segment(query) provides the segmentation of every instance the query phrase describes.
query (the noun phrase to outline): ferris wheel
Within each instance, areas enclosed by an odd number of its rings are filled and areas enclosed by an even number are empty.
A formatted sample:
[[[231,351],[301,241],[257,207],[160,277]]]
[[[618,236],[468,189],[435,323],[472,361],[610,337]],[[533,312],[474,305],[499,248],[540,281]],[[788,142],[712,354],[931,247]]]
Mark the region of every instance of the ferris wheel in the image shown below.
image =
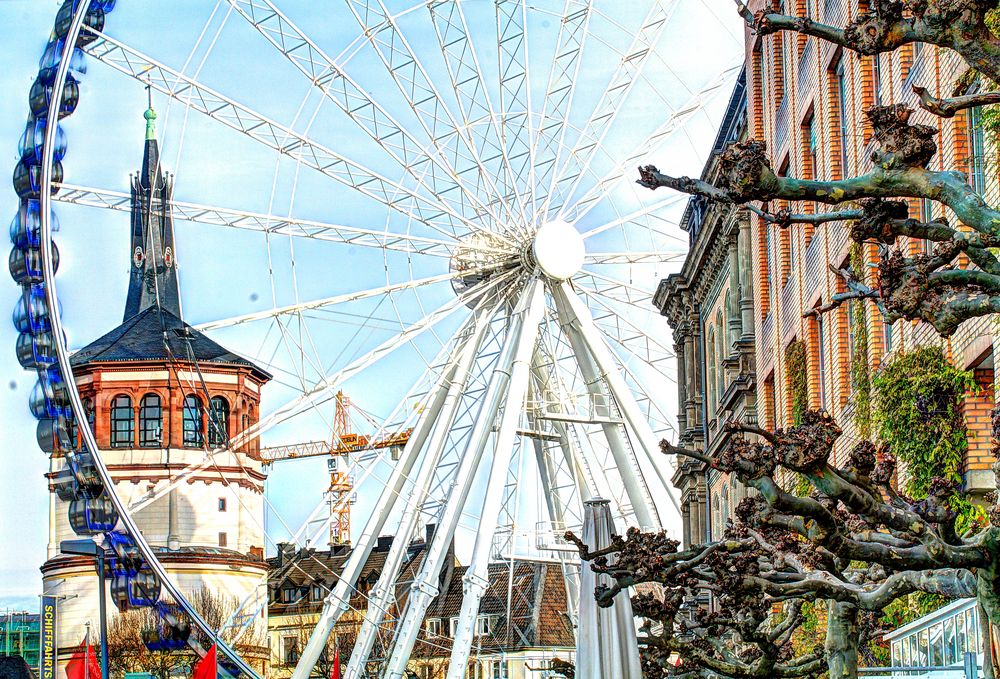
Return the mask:
[[[362,394],[378,416],[360,424],[369,442],[408,432],[401,452],[375,448],[352,457],[348,471],[361,495],[351,549],[293,676],[307,678],[337,621],[354,606],[361,572],[381,533],[396,535],[377,584],[368,592],[346,677],[361,677],[375,664],[381,677],[402,678],[455,542],[468,566],[447,676],[462,677],[475,649],[475,623],[491,564],[540,559],[561,566],[571,610],[579,599],[579,567],[560,535],[582,525],[584,500],[609,499],[617,525],[678,531],[679,511],[657,441],[672,434],[676,381],[670,344],[655,317],[650,286],[684,260],[688,239],[676,227],[683,198],[636,193],[633,167],[658,152],[691,156],[691,129],[712,127],[704,111],[719,103],[737,77],[741,37],[734,28],[725,49],[704,50],[699,70],[676,66],[698,43],[689,26],[721,21],[707,3],[586,1],[495,2],[350,0],[319,17],[309,3],[236,0],[189,4],[67,0],[61,8],[31,96],[31,115],[14,181],[23,202],[13,230],[12,271],[25,292],[15,315],[22,363],[40,374],[32,408],[64,459],[68,498],[87,508],[84,523],[110,547],[116,582],[135,604],[155,607],[173,630],[188,623],[208,634],[239,673],[257,673],[189,603],[143,535],[134,516],[224,454],[328,435],[343,387]],[[75,381],[64,328],[85,316],[56,293],[53,201],[61,202],[66,261],[95,261],[108,243],[70,235],[86,214],[113,228],[128,218],[130,194],[108,183],[116,169],[134,166],[134,149],[124,143],[63,174],[69,139],[86,147],[121,123],[98,105],[101,98],[157,101],[163,164],[174,164],[173,219],[184,226],[175,251],[191,326],[259,366],[274,378],[262,395],[260,418],[203,444],[203,454],[170,481],[128,498],[118,493]],[[328,499],[319,488],[297,509],[287,510],[288,494],[269,492],[268,548],[284,538],[312,546],[330,527],[315,519]],[[407,545],[433,523],[419,571],[399,594]],[[290,466],[270,484],[308,488]],[[75,274],[67,271],[59,290],[67,297]]]

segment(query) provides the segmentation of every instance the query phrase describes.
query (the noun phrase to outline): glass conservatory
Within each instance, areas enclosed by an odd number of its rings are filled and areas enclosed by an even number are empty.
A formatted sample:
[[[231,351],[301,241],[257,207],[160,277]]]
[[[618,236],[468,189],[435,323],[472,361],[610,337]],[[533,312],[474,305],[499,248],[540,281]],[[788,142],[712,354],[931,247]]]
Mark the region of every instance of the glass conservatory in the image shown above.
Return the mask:
[[[982,641],[977,609],[974,599],[960,599],[885,635],[885,639],[890,645],[892,667],[922,667],[941,668],[941,670],[921,670],[905,672],[893,672],[891,676],[926,677],[930,679],[944,679],[948,677],[964,677],[964,654],[968,652],[975,653],[981,662]]]

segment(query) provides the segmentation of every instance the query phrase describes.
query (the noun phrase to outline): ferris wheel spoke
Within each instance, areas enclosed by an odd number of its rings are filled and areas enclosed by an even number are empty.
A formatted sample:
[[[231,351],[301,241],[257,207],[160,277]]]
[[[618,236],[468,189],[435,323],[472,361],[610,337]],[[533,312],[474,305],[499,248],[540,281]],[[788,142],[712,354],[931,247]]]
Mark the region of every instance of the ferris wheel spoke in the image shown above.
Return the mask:
[[[231,442],[231,447],[240,447],[259,437],[262,433],[301,412],[303,408],[314,405],[322,398],[349,378],[361,372],[417,337],[464,306],[467,302],[476,300],[482,305],[490,292],[496,290],[500,283],[512,277],[512,272],[483,282],[459,295],[431,312],[417,322],[407,326],[396,335],[353,361],[348,365],[328,375],[293,400],[278,407],[254,426],[240,433]]]
[[[585,240],[610,230],[627,226],[631,224],[638,225],[642,228],[649,229],[666,238],[677,241],[687,248],[687,241],[675,234],[664,232],[649,225],[648,218],[653,217],[670,225],[677,226],[676,222],[661,216],[660,212],[683,202],[690,198],[685,194],[672,194],[658,201],[646,204],[632,212],[601,224],[583,233],[581,237]]]
[[[415,192],[276,122],[125,45],[106,35],[94,32],[99,38],[84,48],[89,55],[116,70],[127,75],[274,150],[320,172],[386,206],[418,221],[448,237],[456,238],[469,231],[480,230],[480,226],[466,219],[438,200]]]
[[[655,292],[605,274],[600,274],[591,270],[585,270],[578,273],[574,280],[590,278],[595,292],[613,299],[636,307],[645,311],[649,310]]]
[[[447,69],[451,87],[455,91],[463,128],[471,130],[475,124],[480,130],[479,137],[472,140],[487,174],[480,177],[489,192],[491,207],[503,210],[511,224],[517,224],[523,216],[514,211],[516,200],[513,192],[510,165],[506,158],[506,149],[501,138],[502,133],[497,122],[499,117],[494,108],[479,58],[468,36],[469,32],[462,4],[455,0],[431,0],[427,4],[432,20],[439,47]]]
[[[421,61],[397,26],[396,20],[381,0],[347,0],[347,4],[382,63],[436,146],[447,149],[466,164],[455,169],[458,176],[462,175],[474,168],[485,183],[491,184],[490,172],[484,165],[468,127],[455,119]],[[501,221],[499,225],[502,235],[507,227]]]
[[[676,359],[675,353],[661,342],[646,328],[642,328],[631,320],[627,314],[623,314],[601,294],[585,286],[576,285],[576,289],[584,294],[582,295],[601,308],[595,310],[591,307],[595,322],[604,330],[606,335],[625,345],[638,343],[643,347],[641,351],[643,361],[651,365],[660,361]]]
[[[365,247],[450,258],[459,246],[457,241],[423,237],[302,219],[244,211],[229,208],[204,205],[171,199],[172,216],[176,220],[312,239]],[[61,191],[53,198],[59,202],[127,212],[131,211],[131,195],[120,191],[67,184],[60,184]],[[462,244],[461,248],[494,252],[496,247],[484,247],[471,242]]]
[[[380,104],[369,96],[361,86],[345,71],[344,64],[338,63],[311,40],[269,0],[228,0],[233,7],[301,72],[367,134],[390,154],[408,174],[421,181],[426,181],[429,191],[443,201],[449,202],[455,210],[471,221],[482,221],[487,212],[495,223],[500,223],[499,216],[481,200],[479,192],[467,187],[446,160],[445,149],[439,146],[433,151],[419,140]],[[424,165],[430,165],[426,174],[421,174]]]
[[[675,133],[683,129],[685,124],[705,107],[718,93],[730,91],[729,86],[738,75],[742,66],[741,62],[728,67],[721,72],[693,96],[687,100],[668,117],[653,134],[643,141],[618,165],[589,188],[581,197],[570,206],[564,203],[553,208],[577,221],[582,220],[610,191],[619,181],[635,172],[635,168],[658,147]]]
[[[557,172],[558,177],[553,193],[562,197],[564,204],[570,201],[581,181],[586,175],[595,154],[602,144],[647,63],[649,57],[681,0],[665,0],[654,3],[628,49],[623,55],[618,67],[609,84],[565,160],[560,163]],[[565,209],[560,211],[559,218],[563,216]]]
[[[686,252],[654,251],[656,252],[603,252],[587,253],[584,261],[588,264],[627,265],[632,264],[665,263],[683,261],[686,256]]]
[[[534,164],[537,190],[535,210],[538,211],[537,201],[547,202],[555,179],[558,154],[565,141],[568,116],[576,93],[583,52],[589,32],[588,28],[593,11],[592,0],[566,0],[560,23],[560,29],[545,94],[540,125],[537,131],[535,143],[537,150]],[[536,218],[545,217],[536,213]]]
[[[288,305],[281,307],[193,325],[195,329],[205,331],[226,327],[314,310],[351,302],[367,298],[385,295],[447,281],[474,273],[467,271],[455,271],[445,274],[349,293]]]
[[[505,149],[504,160],[512,180],[512,188],[522,220],[519,224],[526,229],[530,226],[534,211],[528,209],[528,202],[534,189],[534,147],[532,143],[531,98],[528,59],[528,42],[526,18],[527,4],[516,0],[496,0],[495,5],[498,44],[500,124],[502,142]]]

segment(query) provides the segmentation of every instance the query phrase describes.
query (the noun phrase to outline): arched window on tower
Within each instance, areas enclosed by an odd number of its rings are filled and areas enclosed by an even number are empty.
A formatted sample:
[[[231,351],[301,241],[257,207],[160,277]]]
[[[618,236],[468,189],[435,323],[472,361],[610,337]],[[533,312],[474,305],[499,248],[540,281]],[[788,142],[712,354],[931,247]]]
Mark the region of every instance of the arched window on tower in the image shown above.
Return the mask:
[[[162,443],[162,406],[160,396],[154,393],[150,393],[143,396],[140,402],[139,411],[139,446],[151,448],[160,447]]]
[[[133,445],[134,439],[134,415],[131,397],[122,393],[112,399],[110,414],[110,447],[129,447]]]
[[[208,439],[209,445],[216,446],[222,446],[227,445],[229,436],[229,416],[230,412],[228,402],[223,397],[217,396],[210,399],[210,403],[208,429]]]
[[[185,447],[201,447],[204,443],[203,412],[202,400],[197,395],[191,394],[185,397],[183,411],[183,443]]]

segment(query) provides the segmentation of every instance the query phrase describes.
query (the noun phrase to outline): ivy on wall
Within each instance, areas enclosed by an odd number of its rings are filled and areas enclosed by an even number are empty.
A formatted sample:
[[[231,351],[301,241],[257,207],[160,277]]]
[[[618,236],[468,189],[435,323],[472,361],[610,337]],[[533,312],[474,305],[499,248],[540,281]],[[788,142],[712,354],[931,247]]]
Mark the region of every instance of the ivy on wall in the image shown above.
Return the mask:
[[[850,369],[850,377],[853,388],[854,412],[854,420],[859,436],[866,439],[871,437],[871,381],[869,359],[869,342],[867,318],[867,306],[863,300],[851,300],[851,334],[853,342]],[[861,243],[853,243],[850,250],[850,266],[852,274],[857,280],[867,284],[867,267],[864,260],[864,251]]]
[[[803,415],[809,407],[808,388],[807,353],[806,343],[801,340],[794,340],[785,348],[785,371],[788,381],[788,394],[793,425],[797,426],[801,424]],[[797,474],[792,491],[801,496],[807,496],[811,491],[811,485],[804,476]]]
[[[803,415],[809,407],[808,390],[807,357],[806,343],[801,340],[794,340],[785,348],[785,371],[788,378],[788,393],[793,425],[797,426],[801,424]]]
[[[926,497],[932,481],[937,476],[961,485],[963,468],[968,448],[968,433],[961,407],[964,393],[978,389],[972,372],[958,369],[950,363],[940,346],[922,346],[907,352],[901,352],[885,363],[872,381],[873,397],[872,419],[877,440],[889,446],[896,458],[906,463],[905,493],[916,500]],[[985,518],[983,509],[974,505],[957,491],[949,501],[951,508],[960,514],[955,528],[960,534]]]

